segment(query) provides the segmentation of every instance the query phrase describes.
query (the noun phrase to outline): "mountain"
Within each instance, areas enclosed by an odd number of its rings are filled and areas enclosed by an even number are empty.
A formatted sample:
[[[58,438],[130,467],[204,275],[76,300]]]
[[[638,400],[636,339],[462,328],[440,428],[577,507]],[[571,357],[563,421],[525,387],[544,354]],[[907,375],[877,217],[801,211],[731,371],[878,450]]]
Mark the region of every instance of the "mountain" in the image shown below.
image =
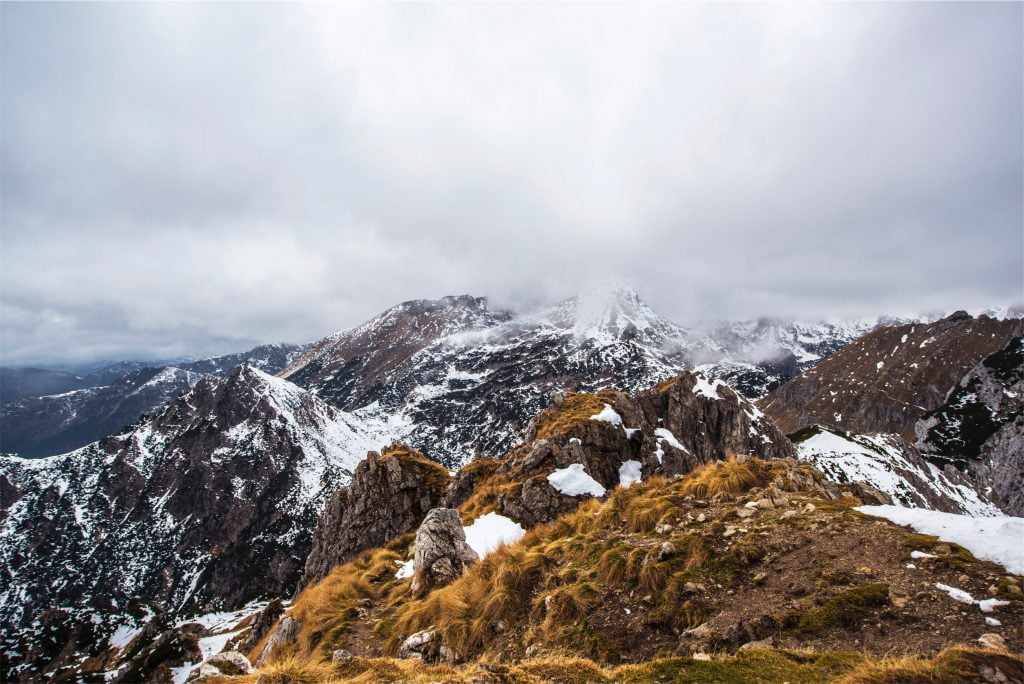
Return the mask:
[[[983,316],[974,318],[964,312],[958,312],[933,323],[915,323],[877,328],[772,392],[760,402],[761,408],[788,434],[817,424],[858,433],[898,433],[912,442],[915,438],[914,425],[928,412],[937,408],[964,375],[987,356],[1003,349],[1014,338],[1024,334],[1024,319],[997,320]]]
[[[628,285],[614,284],[567,299],[546,309],[524,313],[491,312],[483,299],[465,296],[406,302],[355,328],[341,331],[314,344],[280,374],[339,408],[377,422],[390,422],[394,434],[430,453],[432,457],[453,468],[477,456],[502,454],[520,439],[529,420],[548,403],[551,394],[559,391],[639,390],[686,369],[700,368],[708,375],[735,382],[746,396],[759,396],[768,386],[796,374],[818,357],[845,345],[861,328],[824,324],[816,329],[812,324],[736,326],[714,336],[687,329],[657,315]],[[787,353],[799,352],[799,360],[784,368],[756,357],[782,339]]]
[[[71,373],[40,368],[13,368],[1,367],[0,372],[0,403],[7,403],[20,400],[29,397],[64,392],[85,387],[87,381],[82,377]]]
[[[999,320],[983,316],[975,318],[960,312],[931,323],[915,323],[877,328],[771,393],[759,402],[762,409],[799,444],[801,455],[839,482],[849,479],[867,480],[903,504],[977,515],[1020,512],[1017,488],[1020,481],[1021,407],[1019,395],[1024,366],[1020,343],[1024,320],[1012,318]]]
[[[750,398],[755,399],[762,397],[783,383],[838,351],[854,340],[873,329],[879,323],[864,321],[789,321],[763,318],[753,321],[720,324],[709,333],[727,354],[726,360],[719,358],[697,367],[701,370],[724,380]]]
[[[967,373],[949,393],[942,405],[926,414],[915,426],[917,438],[916,446],[927,460],[943,468],[969,473],[979,487],[1001,503],[1003,510],[1012,515],[1024,515],[1024,339],[1016,337],[1004,348],[989,355]]]
[[[0,405],[0,451],[32,458],[64,453],[117,432],[143,415],[153,412],[204,378],[225,376],[233,368],[242,363],[273,373],[283,369],[302,348],[291,345],[274,344],[260,346],[246,352],[168,366],[150,367],[130,362],[106,366],[79,378],[80,387],[55,394],[29,397]],[[3,369],[12,372],[24,369]]]
[[[296,587],[310,543],[310,533],[330,493],[347,483],[353,470],[380,438],[377,433],[292,384],[251,367],[239,366],[222,379],[204,379],[154,415],[122,432],[68,454],[35,460],[0,457],[0,559],[5,577],[0,594],[0,615],[7,651],[20,653],[24,663],[47,659],[46,648],[65,648],[83,628],[95,632],[101,615],[126,613],[140,600],[157,610],[179,611],[199,606],[240,605],[256,596],[286,595]]]

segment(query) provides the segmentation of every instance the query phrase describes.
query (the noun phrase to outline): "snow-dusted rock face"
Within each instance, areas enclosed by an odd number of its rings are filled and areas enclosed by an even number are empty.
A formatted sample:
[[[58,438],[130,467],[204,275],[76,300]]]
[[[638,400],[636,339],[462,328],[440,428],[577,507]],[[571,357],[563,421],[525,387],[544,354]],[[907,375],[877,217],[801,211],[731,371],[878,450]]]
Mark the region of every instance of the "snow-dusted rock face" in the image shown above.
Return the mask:
[[[997,320],[983,316],[974,318],[961,311],[938,321],[877,328],[778,388],[759,402],[761,407],[786,434],[817,424],[863,434],[893,433],[913,442],[915,423],[944,402],[949,391],[982,359],[1004,348],[1014,338],[1024,334],[1024,319]]]
[[[953,468],[942,469],[924,459],[913,446],[907,444],[900,436],[890,434],[860,435],[823,428],[810,428],[797,433],[793,438],[801,459],[810,462],[831,480],[841,485],[850,482],[864,482],[884,492],[901,505],[976,516],[1000,515],[999,509],[981,492],[972,480]]]
[[[315,344],[281,374],[336,406],[374,420],[390,420],[401,438],[449,466],[458,466],[478,455],[499,456],[520,440],[530,419],[548,405],[550,394],[559,391],[591,392],[606,389],[638,391],[701,363],[709,375],[731,378],[755,376],[745,387],[757,397],[776,379],[791,376],[816,358],[847,342],[857,330],[838,326],[817,328],[801,323],[787,333],[772,332],[788,340],[786,350],[798,350],[801,361],[765,380],[765,363],[755,355],[775,343],[757,343],[757,329],[743,337],[733,330],[726,340],[735,350],[709,336],[680,327],[654,313],[630,287],[618,284],[566,300],[548,309],[521,315],[488,311],[482,298],[450,297],[434,302],[416,301],[400,305],[358,327],[337,333]]]
[[[556,397],[553,405],[530,422],[525,441],[510,451],[496,475],[513,484],[503,488],[495,504],[496,511],[527,527],[546,522],[576,508],[584,498],[599,497],[623,484],[624,472],[629,483],[655,475],[669,476],[688,473],[701,465],[735,455],[750,455],[768,459],[794,457],[796,453],[790,441],[749,401],[718,380],[709,380],[699,373],[683,372],[673,379],[632,395],[624,392],[603,392],[598,395],[572,395]]]
[[[916,425],[917,446],[927,460],[944,468],[952,467],[970,474],[981,490],[988,491],[1006,513],[1013,515],[1024,515],[1024,340],[1017,336],[1004,348],[990,355],[967,373],[957,386],[952,389],[942,405],[929,413]]]
[[[286,595],[297,585],[313,527],[328,495],[344,484],[379,435],[291,383],[243,365],[222,380],[204,380],[156,414],[124,432],[65,455],[35,460],[0,458],[0,559],[6,575],[0,593],[0,617],[5,645],[38,666],[47,662],[46,653],[31,650],[48,639],[31,625],[39,612],[59,605],[71,621],[87,621],[89,615],[125,612],[133,600],[149,601],[161,609],[176,611],[198,606],[235,606],[259,595]]]
[[[236,365],[245,364],[269,373],[280,372],[301,350],[300,346],[272,344],[257,347],[247,352],[174,365],[149,367],[126,363],[108,367],[79,379],[81,384],[57,393],[24,397],[10,402],[4,395],[0,415],[3,429],[0,433],[0,451],[35,458],[67,452],[117,432],[146,414],[151,414],[204,378],[225,377]],[[3,369],[8,376],[23,369]]]

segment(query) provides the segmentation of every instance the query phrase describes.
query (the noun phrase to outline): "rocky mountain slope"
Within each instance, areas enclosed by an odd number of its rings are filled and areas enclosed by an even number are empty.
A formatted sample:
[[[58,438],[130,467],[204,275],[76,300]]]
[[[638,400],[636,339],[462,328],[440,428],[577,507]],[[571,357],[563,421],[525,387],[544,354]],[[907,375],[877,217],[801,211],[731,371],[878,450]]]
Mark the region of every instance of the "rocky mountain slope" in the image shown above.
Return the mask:
[[[724,378],[749,396],[759,396],[767,387],[793,375],[820,356],[846,344],[860,328],[849,326],[775,323],[722,329],[718,338],[678,326],[653,312],[630,287],[618,284],[568,299],[548,309],[524,314],[488,311],[484,299],[454,296],[435,301],[417,301],[404,303],[357,327],[334,334],[315,344],[281,374],[336,406],[374,421],[390,421],[394,433],[452,467],[481,455],[500,456],[521,438],[530,418],[547,405],[550,394],[561,391],[640,390],[683,370],[699,366],[708,376]],[[793,356],[793,361],[779,361],[780,354]]]
[[[27,662],[44,662],[80,639],[97,648],[97,624],[113,630],[112,615],[125,614],[140,600],[152,610],[179,611],[200,606],[238,606],[255,597],[285,595],[296,588],[310,544],[310,533],[329,495],[344,484],[379,436],[367,427],[288,382],[246,366],[239,366],[222,380],[205,379],[157,413],[121,433],[64,455],[35,460],[7,457],[0,458],[0,556],[4,577],[0,599],[0,620],[4,625],[4,649]]]
[[[943,404],[923,417],[916,425],[917,447],[928,461],[945,468],[951,467],[969,474],[979,487],[990,494],[1010,515],[1024,515],[1024,340],[1017,336],[1004,348],[986,357],[966,374],[956,387],[951,390]]]
[[[983,315],[975,319],[962,311],[932,323],[915,323],[877,328],[774,391],[759,403],[762,408],[787,434],[816,424],[859,433],[896,433],[913,442],[915,423],[943,403],[950,390],[982,359],[1005,348],[1013,338],[1024,334],[1024,319],[1014,318],[999,321]]]
[[[287,365],[302,348],[291,345],[274,344],[257,347],[247,352],[166,366],[151,367],[139,364],[127,363],[106,367],[84,376],[69,375],[77,383],[58,393],[24,397],[10,402],[5,395],[0,410],[0,451],[33,458],[66,452],[115,433],[141,416],[153,412],[204,378],[225,377],[234,367],[244,363],[269,373],[276,373]],[[5,375],[26,369],[3,369]]]
[[[815,465],[832,481],[842,484],[851,481],[866,482],[884,492],[900,505],[977,516],[999,515],[1001,510],[986,492],[986,487],[975,478],[953,467],[941,468],[930,462],[912,445],[908,444],[899,435],[885,434],[863,435],[816,427],[802,430],[792,436],[800,458]]]
[[[837,480],[865,479],[905,504],[976,515],[1020,512],[1009,506],[1019,480],[1020,400],[1016,397],[1024,367],[1019,349],[1024,320],[975,318],[959,313],[928,324],[916,323],[876,329],[765,397],[759,404],[783,429],[791,431],[803,456]],[[988,444],[982,457],[981,443]]]

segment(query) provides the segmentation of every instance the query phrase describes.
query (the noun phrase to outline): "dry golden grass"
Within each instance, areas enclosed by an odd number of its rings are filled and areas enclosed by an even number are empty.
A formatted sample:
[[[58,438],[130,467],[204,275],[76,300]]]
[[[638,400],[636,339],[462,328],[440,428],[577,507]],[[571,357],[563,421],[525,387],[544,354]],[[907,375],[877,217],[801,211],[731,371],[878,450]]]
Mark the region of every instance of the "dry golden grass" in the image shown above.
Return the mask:
[[[671,388],[675,384],[679,378],[679,376],[672,376],[674,377],[667,378],[658,383],[654,388],[656,392],[664,392]]]
[[[978,676],[978,665],[988,665],[997,664],[1003,672],[1014,669],[1023,674],[1020,656],[1003,651],[987,650],[969,647],[953,647],[945,649],[932,659],[912,656],[865,661],[838,680],[838,684],[926,684],[958,684],[962,682],[984,681]]]
[[[691,494],[699,498],[711,497],[719,494],[734,495],[756,486],[763,486],[770,480],[771,468],[767,463],[758,459],[751,459],[742,462],[731,456],[728,460],[711,463],[696,470],[686,478],[683,490],[686,494]]]
[[[330,663],[302,657],[289,656],[275,659],[261,667],[258,672],[257,679],[258,684],[321,684],[336,679],[334,669]]]
[[[565,434],[582,421],[587,420],[601,412],[606,404],[610,404],[612,400],[619,393],[608,391],[595,394],[584,393],[567,395],[562,404],[557,408],[548,409],[542,412],[539,417],[537,431],[537,439],[544,439]]]
[[[580,684],[620,682],[627,684],[656,681],[667,681],[696,684],[714,681],[726,684],[740,684],[752,681],[815,684],[956,684],[982,680],[978,673],[979,666],[997,665],[1005,673],[1019,673],[1022,666],[1020,656],[1004,652],[958,647],[945,650],[933,658],[900,658],[876,660],[856,653],[770,650],[743,652],[733,656],[701,661],[685,657],[661,658],[641,663],[607,667],[588,659],[570,655],[554,655],[511,663],[468,663],[463,665],[425,664],[418,660],[356,657],[337,663],[295,658],[280,659],[249,676],[211,679],[216,683],[301,684],[368,683],[401,681],[410,683],[449,682],[455,684],[479,681],[499,681],[509,684],[537,684],[553,682]]]

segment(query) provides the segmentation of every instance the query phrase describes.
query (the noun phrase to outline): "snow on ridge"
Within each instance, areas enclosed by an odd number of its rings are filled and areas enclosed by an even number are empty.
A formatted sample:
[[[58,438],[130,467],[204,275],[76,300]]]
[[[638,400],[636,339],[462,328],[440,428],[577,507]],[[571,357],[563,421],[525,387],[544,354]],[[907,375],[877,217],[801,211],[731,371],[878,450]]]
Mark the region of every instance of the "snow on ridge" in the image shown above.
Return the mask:
[[[478,555],[482,559],[504,544],[512,545],[525,535],[525,529],[519,524],[507,517],[494,512],[490,512],[479,517],[470,525],[463,528],[465,533],[467,543]]]
[[[564,468],[558,469],[548,475],[547,480],[555,489],[564,494],[571,496],[577,496],[587,494],[598,497],[603,496],[606,492],[605,488],[585,471],[583,464],[574,463]]]
[[[698,373],[694,375],[696,381],[692,392],[697,395],[716,400],[721,400],[722,398],[717,392],[718,387],[727,387],[726,383],[716,378],[709,381],[704,375]]]
[[[960,545],[979,558],[999,563],[1014,574],[1024,574],[1024,518],[1007,516],[978,517],[891,505],[876,506],[862,506],[855,509],[863,513],[887,519],[897,524],[909,526],[920,533],[936,536],[942,540]]]
[[[590,420],[605,422],[615,425],[624,425],[620,414],[615,411],[610,404],[605,403],[603,409],[597,414],[590,417]]]

